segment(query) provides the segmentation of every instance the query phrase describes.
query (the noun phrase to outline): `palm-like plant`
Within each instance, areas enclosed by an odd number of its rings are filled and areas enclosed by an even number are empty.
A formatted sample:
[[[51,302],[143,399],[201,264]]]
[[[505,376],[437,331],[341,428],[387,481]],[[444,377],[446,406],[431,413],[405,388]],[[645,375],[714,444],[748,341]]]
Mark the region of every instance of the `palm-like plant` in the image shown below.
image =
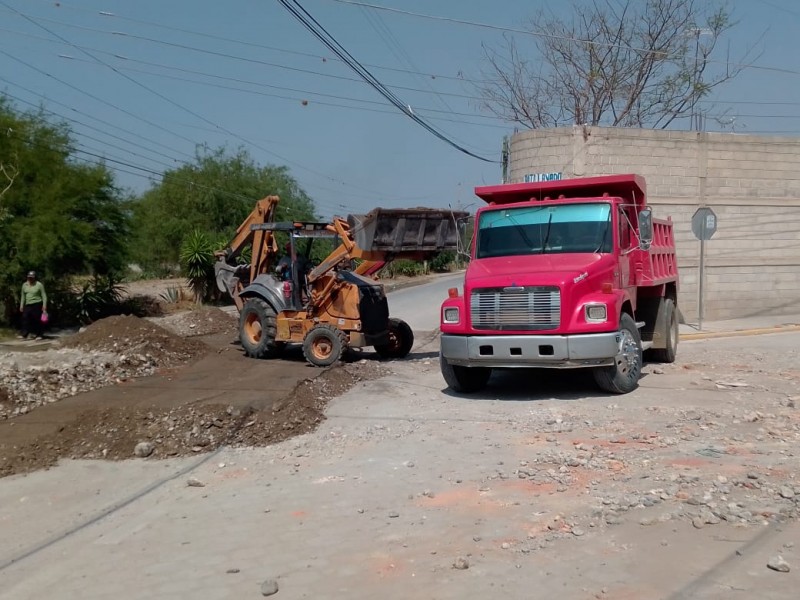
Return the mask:
[[[194,294],[196,302],[200,303],[207,298],[213,290],[214,272],[214,247],[211,238],[206,234],[198,230],[194,230],[183,241],[180,251],[180,262],[190,288]]]

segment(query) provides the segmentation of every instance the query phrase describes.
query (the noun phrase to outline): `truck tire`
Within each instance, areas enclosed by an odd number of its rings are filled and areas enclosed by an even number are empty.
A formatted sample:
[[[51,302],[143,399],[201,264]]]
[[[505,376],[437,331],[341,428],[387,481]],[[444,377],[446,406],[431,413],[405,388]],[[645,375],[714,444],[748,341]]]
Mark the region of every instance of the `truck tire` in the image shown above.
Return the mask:
[[[403,320],[395,318],[389,318],[389,343],[375,346],[375,350],[380,357],[389,359],[406,357],[412,349],[414,341],[414,335],[410,326]]]
[[[239,321],[239,335],[241,344],[247,356],[261,359],[272,358],[278,355],[286,344],[275,341],[276,333],[276,312],[273,307],[261,298],[249,298],[245,302],[241,311]]]
[[[675,363],[679,338],[678,316],[674,301],[667,297],[663,302],[665,329],[663,333],[666,345],[666,348],[653,348],[647,351],[647,359],[655,362],[668,363]]]
[[[631,392],[637,388],[641,373],[643,353],[640,335],[635,322],[629,314],[623,313],[620,320],[620,331],[621,339],[618,352],[615,358],[615,364],[611,366],[594,368],[593,372],[595,380],[600,389],[608,393],[623,394]]]
[[[467,367],[456,365],[452,365],[444,358],[440,351],[440,369],[444,379],[448,385],[453,391],[461,393],[469,393],[479,391],[485,387],[491,375],[492,369],[487,367]]]
[[[316,367],[326,367],[340,361],[347,347],[347,339],[345,333],[333,325],[325,324],[320,324],[311,329],[306,335],[303,341],[303,353],[307,361]]]

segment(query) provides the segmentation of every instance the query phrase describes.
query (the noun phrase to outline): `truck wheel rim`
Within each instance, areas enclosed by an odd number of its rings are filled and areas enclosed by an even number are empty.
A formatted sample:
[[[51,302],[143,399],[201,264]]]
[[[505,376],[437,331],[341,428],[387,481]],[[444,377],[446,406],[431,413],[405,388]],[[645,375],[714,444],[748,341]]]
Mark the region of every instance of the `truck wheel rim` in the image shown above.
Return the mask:
[[[333,349],[333,345],[329,339],[325,338],[321,338],[314,341],[312,345],[312,351],[316,359],[323,360],[329,358],[332,353]]]
[[[632,378],[636,376],[639,366],[639,357],[638,346],[631,332],[624,328],[621,333],[622,337],[619,347],[619,351],[615,360],[618,373],[625,377]]]
[[[251,343],[256,343],[260,342],[263,329],[262,328],[260,320],[257,314],[252,313],[247,316],[245,323],[245,333]]]

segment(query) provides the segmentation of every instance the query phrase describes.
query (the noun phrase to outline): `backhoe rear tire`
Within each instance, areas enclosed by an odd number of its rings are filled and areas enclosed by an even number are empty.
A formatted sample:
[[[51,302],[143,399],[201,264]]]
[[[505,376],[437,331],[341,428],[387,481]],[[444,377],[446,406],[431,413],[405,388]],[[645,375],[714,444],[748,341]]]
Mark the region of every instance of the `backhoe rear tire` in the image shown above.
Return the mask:
[[[440,353],[440,369],[443,377],[450,388],[454,391],[460,393],[466,393],[477,392],[485,387],[491,375],[493,369],[486,367],[468,367],[456,365],[451,365],[444,356]]]
[[[389,343],[375,346],[375,350],[381,358],[393,359],[406,357],[410,352],[413,346],[414,340],[414,335],[412,329],[405,321],[395,318],[389,318]]]
[[[347,347],[347,338],[345,333],[333,325],[325,324],[320,324],[311,329],[306,335],[303,342],[303,352],[307,361],[316,367],[326,367],[340,361]]]
[[[245,301],[240,314],[239,325],[239,335],[241,344],[247,356],[262,359],[272,358],[276,356],[283,350],[285,343],[275,341],[276,333],[276,310],[261,298],[250,298]]]

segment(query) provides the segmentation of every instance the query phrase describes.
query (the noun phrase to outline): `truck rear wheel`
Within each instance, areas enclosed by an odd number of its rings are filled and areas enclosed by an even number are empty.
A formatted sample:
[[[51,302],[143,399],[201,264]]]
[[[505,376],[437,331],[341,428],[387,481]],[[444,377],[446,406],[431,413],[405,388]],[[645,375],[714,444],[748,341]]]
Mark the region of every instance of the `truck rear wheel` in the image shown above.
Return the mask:
[[[328,367],[341,359],[347,347],[347,340],[344,332],[333,325],[321,324],[311,329],[306,335],[303,341],[303,353],[308,362],[319,367]]]
[[[665,348],[653,348],[647,351],[647,358],[655,362],[667,363],[671,363],[675,362],[676,358],[679,335],[678,316],[674,301],[669,298],[665,298],[663,304],[665,329],[663,333],[665,341]]]
[[[407,356],[413,347],[414,337],[412,329],[405,321],[395,318],[390,318],[388,331],[389,335],[389,343],[375,346],[375,349],[378,355],[383,358],[403,358]]]
[[[241,344],[247,356],[261,359],[272,358],[278,355],[285,345],[285,343],[275,341],[276,333],[276,310],[261,298],[251,298],[246,300],[240,313],[239,326],[239,335]]]
[[[630,315],[623,313],[620,320],[620,340],[617,354],[614,360],[615,364],[607,367],[595,367],[593,372],[597,385],[605,392],[617,394],[623,394],[631,392],[636,389],[641,375],[642,361],[642,345],[640,335],[635,322]]]
[[[485,387],[491,375],[492,369],[485,367],[467,367],[456,365],[451,365],[443,356],[440,351],[440,369],[444,379],[448,385],[453,391],[461,393],[469,393],[479,391]]]

